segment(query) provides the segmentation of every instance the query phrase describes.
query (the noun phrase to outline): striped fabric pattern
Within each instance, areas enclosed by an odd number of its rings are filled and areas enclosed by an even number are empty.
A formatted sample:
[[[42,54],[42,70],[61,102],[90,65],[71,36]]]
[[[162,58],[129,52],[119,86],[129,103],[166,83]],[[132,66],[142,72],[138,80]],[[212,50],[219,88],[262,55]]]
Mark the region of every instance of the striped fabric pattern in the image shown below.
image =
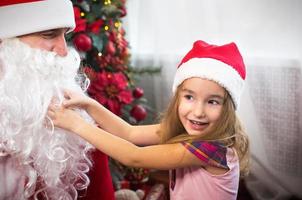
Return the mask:
[[[228,169],[226,157],[227,149],[228,148],[222,145],[222,144],[218,142],[199,141],[196,141],[192,142],[182,142],[182,143],[186,149],[187,149],[202,161],[209,165],[221,168]]]

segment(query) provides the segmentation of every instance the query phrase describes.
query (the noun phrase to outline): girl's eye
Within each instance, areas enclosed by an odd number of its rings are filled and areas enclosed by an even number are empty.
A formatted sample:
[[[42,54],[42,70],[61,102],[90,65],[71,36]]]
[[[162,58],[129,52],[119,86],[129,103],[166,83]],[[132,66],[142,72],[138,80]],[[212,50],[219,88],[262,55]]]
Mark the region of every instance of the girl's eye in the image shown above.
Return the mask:
[[[214,105],[219,105],[221,103],[219,101],[215,100],[209,100],[208,103]]]
[[[193,98],[193,96],[191,95],[184,95],[184,98],[188,100],[192,100]]]

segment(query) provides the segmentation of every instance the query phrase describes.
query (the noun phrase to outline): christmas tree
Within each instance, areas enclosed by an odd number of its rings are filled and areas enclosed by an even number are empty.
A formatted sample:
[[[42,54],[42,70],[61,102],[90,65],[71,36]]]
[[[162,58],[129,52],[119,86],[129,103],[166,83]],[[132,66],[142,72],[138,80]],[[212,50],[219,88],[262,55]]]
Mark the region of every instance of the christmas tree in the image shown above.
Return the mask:
[[[73,0],[74,10],[76,23],[76,27],[72,34],[67,35],[69,43],[79,51],[82,58],[82,65],[81,70],[87,75],[91,82],[87,92],[89,96],[95,99],[114,113],[130,123],[135,124],[141,123],[146,119],[147,115],[146,108],[150,111],[147,105],[147,100],[143,97],[144,93],[142,88],[135,86],[135,76],[144,73],[154,73],[160,71],[157,67],[154,70],[146,69],[137,70],[130,66],[130,60],[129,45],[125,38],[125,31],[123,27],[121,18],[126,15],[125,0]],[[143,169],[136,169],[126,167],[114,162],[117,167],[129,181],[139,181],[144,179],[147,175],[147,171]]]

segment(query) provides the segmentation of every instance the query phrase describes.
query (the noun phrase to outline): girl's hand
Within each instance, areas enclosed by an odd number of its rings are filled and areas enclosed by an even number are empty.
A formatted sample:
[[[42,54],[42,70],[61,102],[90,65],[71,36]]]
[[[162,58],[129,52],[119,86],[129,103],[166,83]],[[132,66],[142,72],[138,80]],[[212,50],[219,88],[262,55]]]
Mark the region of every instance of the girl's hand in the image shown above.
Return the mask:
[[[62,104],[65,108],[69,108],[76,107],[81,108],[86,110],[88,107],[88,106],[94,102],[94,100],[83,94],[77,93],[73,91],[69,90],[64,90],[64,95],[65,99]]]
[[[50,105],[48,108],[47,114],[51,119],[53,122],[55,127],[58,127],[69,131],[76,132],[77,132],[78,128],[79,130],[83,124],[84,123],[85,123],[84,119],[82,119],[80,115],[73,110],[60,106],[54,104],[50,104]]]

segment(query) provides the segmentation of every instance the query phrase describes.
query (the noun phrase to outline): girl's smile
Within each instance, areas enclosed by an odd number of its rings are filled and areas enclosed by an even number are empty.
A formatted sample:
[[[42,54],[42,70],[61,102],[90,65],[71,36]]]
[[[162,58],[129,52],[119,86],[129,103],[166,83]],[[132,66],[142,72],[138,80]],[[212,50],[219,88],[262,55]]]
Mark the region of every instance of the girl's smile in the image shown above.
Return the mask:
[[[201,131],[208,127],[209,123],[208,122],[204,122],[193,120],[189,120],[189,121],[191,124],[191,129],[198,131]]]

